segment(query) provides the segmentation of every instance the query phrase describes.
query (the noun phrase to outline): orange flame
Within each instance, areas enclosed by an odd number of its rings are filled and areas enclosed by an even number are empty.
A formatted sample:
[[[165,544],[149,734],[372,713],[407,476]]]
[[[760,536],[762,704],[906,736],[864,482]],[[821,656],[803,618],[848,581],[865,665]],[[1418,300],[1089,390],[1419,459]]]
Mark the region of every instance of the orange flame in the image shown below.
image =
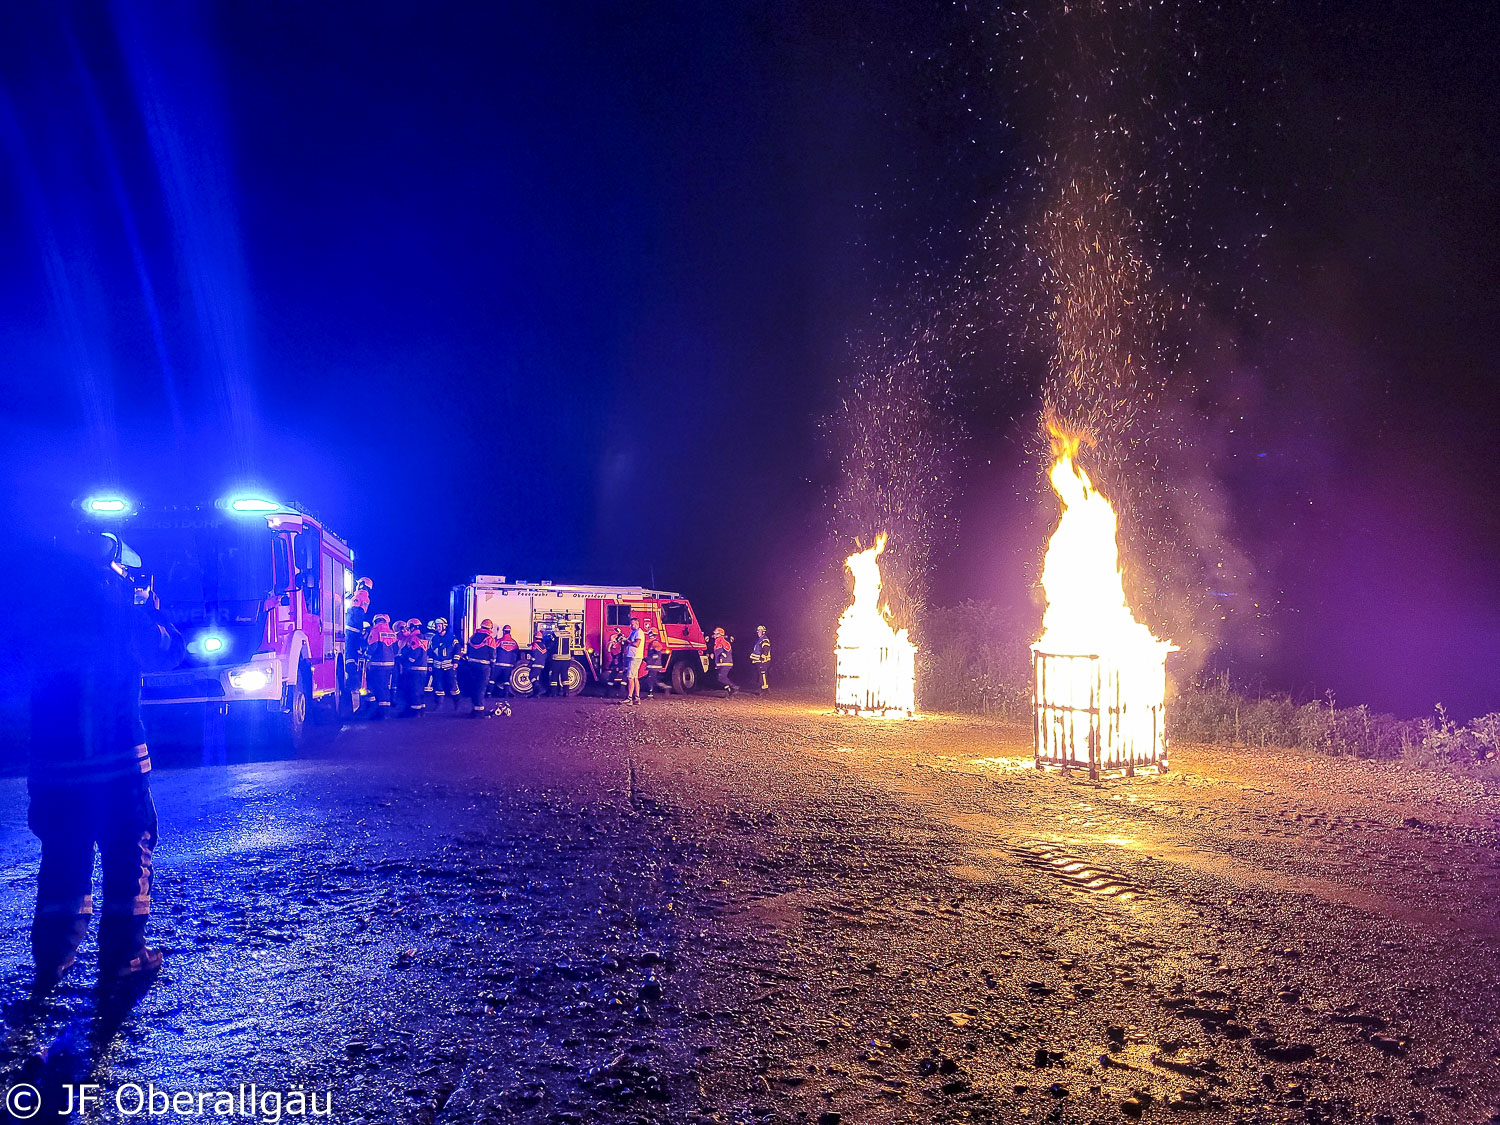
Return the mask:
[[[888,537],[883,532],[872,547],[850,555],[844,564],[854,577],[853,601],[840,617],[836,638],[836,709],[870,717],[905,718],[914,714],[914,647],[906,630],[893,627],[889,606],[880,603],[882,581],[878,559],[885,549]]]
[[[1055,741],[1080,754],[1087,752],[1091,738],[1102,743],[1096,749],[1106,768],[1140,756],[1146,744],[1165,746],[1160,721],[1165,692],[1165,658],[1176,646],[1156,638],[1149,628],[1135,618],[1126,597],[1118,547],[1118,523],[1115,509],[1076,460],[1080,446],[1092,443],[1086,434],[1070,432],[1049,417],[1046,424],[1052,441],[1053,462],[1048,478],[1063,507],[1047,549],[1041,578],[1047,601],[1041,638],[1032,646],[1036,653],[1095,658],[1059,662],[1037,686],[1038,702],[1053,723],[1063,725]],[[1108,707],[1115,711],[1098,729]]]

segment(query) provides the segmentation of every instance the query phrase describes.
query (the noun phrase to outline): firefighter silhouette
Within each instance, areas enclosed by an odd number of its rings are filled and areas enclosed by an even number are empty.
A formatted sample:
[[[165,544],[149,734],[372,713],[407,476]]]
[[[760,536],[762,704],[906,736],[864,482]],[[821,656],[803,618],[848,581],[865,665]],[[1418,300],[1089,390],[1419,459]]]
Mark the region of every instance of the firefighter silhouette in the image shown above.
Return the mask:
[[[161,965],[161,954],[145,944],[152,904],[152,863],[157,840],[157,818],[149,783],[151,764],[141,713],[142,672],[168,670],[184,658],[183,638],[164,616],[133,551],[116,536],[94,532],[28,554],[19,617],[28,636],[31,720],[28,825],[42,844],[32,938],[38,992],[52,987],[71,968],[94,911],[92,876],[96,849],[102,866],[102,914],[99,930],[100,982],[149,978]]]

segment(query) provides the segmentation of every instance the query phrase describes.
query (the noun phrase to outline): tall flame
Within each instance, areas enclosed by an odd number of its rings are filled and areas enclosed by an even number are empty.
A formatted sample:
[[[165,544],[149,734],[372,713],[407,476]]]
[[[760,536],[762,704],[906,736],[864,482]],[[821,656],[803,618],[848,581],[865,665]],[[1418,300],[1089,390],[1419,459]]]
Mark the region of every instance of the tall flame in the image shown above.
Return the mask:
[[[850,555],[844,564],[854,578],[853,600],[840,617],[836,638],[836,709],[871,717],[904,718],[914,714],[914,648],[905,629],[895,629],[888,606],[880,603],[882,580],[878,559],[885,549],[888,537],[882,533],[871,548]]]
[[[1133,615],[1125,594],[1117,541],[1118,523],[1114,508],[1076,461],[1081,438],[1048,420],[1054,460],[1048,478],[1062,505],[1061,517],[1047,547],[1042,577],[1047,602],[1041,636],[1032,648],[1036,653],[1070,658],[1048,663],[1045,676],[1039,664],[1037,689],[1039,757],[1043,742],[1063,745],[1081,763],[1093,744],[1096,764],[1109,768],[1146,758],[1162,759],[1166,745],[1161,720],[1165,691],[1165,658],[1176,646],[1159,639]]]

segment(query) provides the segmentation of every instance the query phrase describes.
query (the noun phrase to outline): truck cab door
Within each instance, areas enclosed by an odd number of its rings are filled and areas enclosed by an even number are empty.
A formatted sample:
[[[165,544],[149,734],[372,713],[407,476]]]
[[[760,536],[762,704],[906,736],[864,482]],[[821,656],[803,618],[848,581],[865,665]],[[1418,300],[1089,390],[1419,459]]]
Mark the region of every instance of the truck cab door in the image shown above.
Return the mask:
[[[663,601],[656,610],[660,623],[660,630],[670,649],[695,648],[700,650],[704,647],[702,633],[698,628],[690,606],[684,601]]]
[[[644,632],[654,628],[660,633],[662,625],[657,606],[653,603],[643,603],[641,604],[632,604],[630,608],[632,614],[639,622]]]
[[[316,695],[329,691],[336,685],[336,655],[334,651],[331,604],[337,601],[340,592],[331,583],[331,567],[323,548],[323,537],[320,529],[306,525],[294,535],[295,584],[298,590],[293,599],[299,609],[298,622],[307,640],[312,673],[313,690]]]
[[[301,612],[301,600],[296,586],[291,536],[285,533],[278,533],[272,536],[273,560],[273,588],[271,614],[272,621],[271,638],[275,652],[285,654],[288,650],[292,634],[298,629]]]

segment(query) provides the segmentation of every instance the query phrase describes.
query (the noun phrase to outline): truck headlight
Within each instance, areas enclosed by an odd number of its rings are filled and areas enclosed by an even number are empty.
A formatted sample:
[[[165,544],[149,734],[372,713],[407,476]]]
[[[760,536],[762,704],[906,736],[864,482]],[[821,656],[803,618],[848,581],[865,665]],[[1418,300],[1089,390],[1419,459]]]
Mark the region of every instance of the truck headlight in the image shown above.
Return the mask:
[[[235,690],[248,693],[262,690],[269,686],[272,680],[272,673],[268,668],[254,665],[231,670],[228,674],[229,683]]]

